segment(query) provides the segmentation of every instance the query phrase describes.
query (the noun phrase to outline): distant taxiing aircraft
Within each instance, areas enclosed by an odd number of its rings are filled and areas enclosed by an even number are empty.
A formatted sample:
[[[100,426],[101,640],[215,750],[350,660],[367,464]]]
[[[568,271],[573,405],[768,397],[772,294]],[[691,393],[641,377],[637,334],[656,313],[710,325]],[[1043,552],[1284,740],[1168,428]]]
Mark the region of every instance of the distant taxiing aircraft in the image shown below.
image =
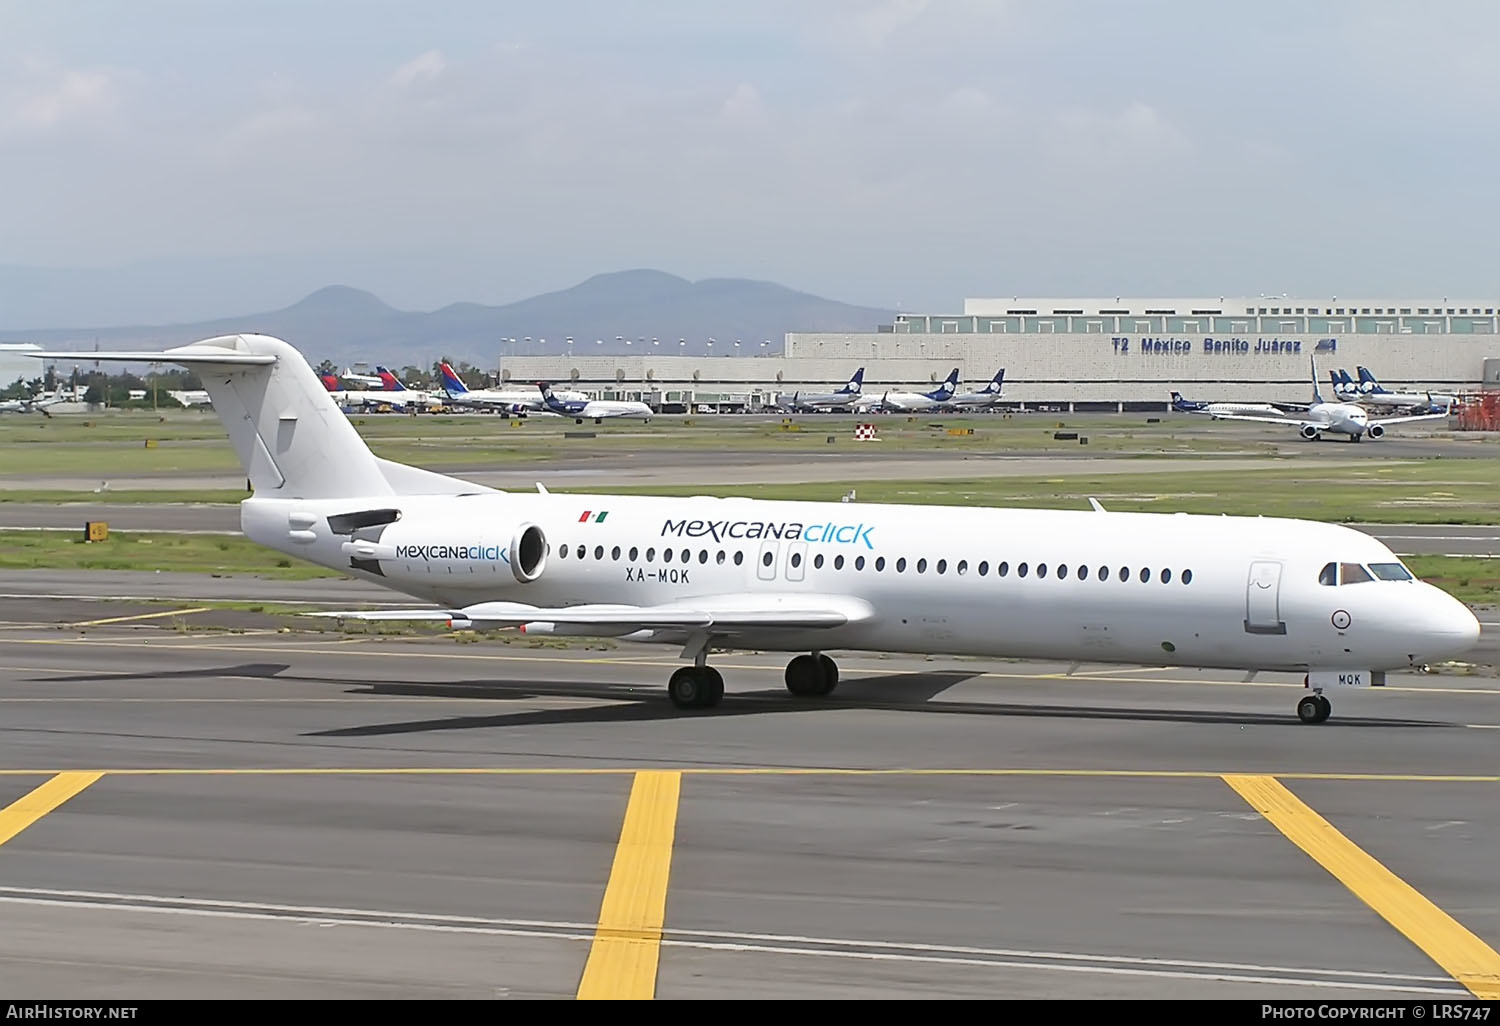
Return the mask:
[[[1367,436],[1376,441],[1385,436],[1388,425],[1421,421],[1446,420],[1450,412],[1372,418],[1365,407],[1356,402],[1336,401],[1325,401],[1320,392],[1317,380],[1316,359],[1312,359],[1313,401],[1302,418],[1276,417],[1238,413],[1212,414],[1216,419],[1254,421],[1281,424],[1297,427],[1305,440],[1321,439],[1325,433],[1345,435],[1351,442],[1358,442]]]

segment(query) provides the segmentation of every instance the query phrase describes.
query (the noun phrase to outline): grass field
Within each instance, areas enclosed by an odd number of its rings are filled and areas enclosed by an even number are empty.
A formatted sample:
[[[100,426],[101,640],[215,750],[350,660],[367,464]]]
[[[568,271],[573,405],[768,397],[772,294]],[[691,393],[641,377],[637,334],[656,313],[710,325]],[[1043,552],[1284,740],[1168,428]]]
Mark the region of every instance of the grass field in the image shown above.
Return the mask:
[[[1329,467],[1311,463],[1288,466],[1282,461],[1258,471],[1186,470],[1166,473],[987,478],[922,481],[838,481],[807,485],[687,486],[645,486],[611,489],[623,493],[660,495],[741,494],[759,498],[836,501],[852,490],[858,502],[1088,509],[1091,496],[1110,510],[1126,512],[1174,512],[1295,517],[1333,522],[1493,524],[1500,515],[1500,460],[1433,459],[1400,463]]]
[[[371,415],[350,418],[374,451],[382,457],[435,469],[539,462],[558,457],[612,457],[657,448],[763,452],[772,457],[796,458],[798,453],[827,453],[829,441],[853,447],[852,428],[861,418],[809,414],[787,419],[716,416],[671,416],[654,418],[650,424],[635,422],[575,425],[571,419],[430,415]],[[124,412],[0,420],[0,475],[113,474],[238,471],[238,465],[216,416],[200,413],[154,414]],[[1053,432],[1065,427],[1087,438],[1090,452],[1151,455],[1170,454],[1221,455],[1274,454],[1275,444],[1237,431],[1204,431],[1204,421],[1163,414],[1152,424],[1146,414],[1074,418],[1053,413],[954,417],[891,416],[862,418],[879,426],[881,452],[933,452],[1074,451],[1082,445],[1077,439],[1053,439]]]
[[[77,534],[48,531],[0,530],[0,568],[75,570],[154,570],[220,574],[251,574],[264,577],[292,580],[339,576],[330,571],[295,560],[238,536],[171,534],[133,534],[113,531],[106,541],[86,542]]]

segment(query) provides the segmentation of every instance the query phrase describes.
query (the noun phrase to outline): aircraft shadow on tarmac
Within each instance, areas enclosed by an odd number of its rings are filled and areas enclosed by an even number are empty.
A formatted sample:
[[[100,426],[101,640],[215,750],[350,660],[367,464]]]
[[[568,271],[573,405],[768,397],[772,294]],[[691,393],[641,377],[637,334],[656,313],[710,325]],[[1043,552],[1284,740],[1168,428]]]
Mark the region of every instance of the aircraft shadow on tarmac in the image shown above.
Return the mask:
[[[613,704],[542,709],[372,724],[307,732],[306,737],[361,737],[442,731],[543,725],[633,722],[841,710],[899,711],[957,715],[1303,727],[1293,713],[1218,712],[1200,708],[1145,708],[1083,704],[1004,703],[941,699],[944,692],[980,674],[955,672],[911,673],[845,678],[833,696],[797,699],[781,688],[729,692],[717,708],[683,711],[672,705],[661,685],[487,679],[443,682],[391,681],[288,674],[290,664],[252,663],[220,667],[131,673],[101,673],[46,677],[46,683],[254,678],[319,685],[345,685],[350,696],[366,695],[477,699],[512,702],[541,698],[601,699]],[[1456,728],[1462,725],[1451,721],[1336,716],[1321,727]]]
[[[782,688],[729,692],[718,707],[706,710],[680,710],[671,704],[660,686],[565,684],[531,681],[483,681],[434,683],[364,682],[350,693],[470,698],[485,697],[508,701],[545,697],[602,698],[618,704],[383,723],[311,732],[303,736],[330,737],[359,737],[438,731],[560,724],[628,722],[856,709],[1008,717],[1025,717],[1303,727],[1294,714],[1213,712],[1208,710],[943,700],[937,697],[954,686],[978,675],[961,673],[912,673],[844,679],[835,694],[824,698],[793,698]],[[1398,728],[1457,728],[1461,724],[1446,721],[1359,717],[1330,719],[1327,726]]]

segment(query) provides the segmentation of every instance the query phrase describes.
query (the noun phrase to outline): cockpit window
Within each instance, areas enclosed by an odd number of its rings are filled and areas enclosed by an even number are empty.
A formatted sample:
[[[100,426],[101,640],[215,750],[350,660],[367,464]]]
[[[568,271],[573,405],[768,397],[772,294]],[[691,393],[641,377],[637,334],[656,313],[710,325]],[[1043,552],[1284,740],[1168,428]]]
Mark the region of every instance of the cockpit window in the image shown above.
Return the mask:
[[[1387,581],[1400,580],[1412,580],[1413,576],[1401,563],[1375,563],[1370,565],[1370,569],[1378,579]]]
[[[1329,586],[1334,586],[1338,584],[1337,569],[1337,564],[1330,562],[1324,566],[1320,572],[1318,579],[1320,585]]]
[[[1340,568],[1340,583],[1345,585],[1355,583],[1372,581],[1374,579],[1369,572],[1362,565],[1354,563],[1341,563]]]

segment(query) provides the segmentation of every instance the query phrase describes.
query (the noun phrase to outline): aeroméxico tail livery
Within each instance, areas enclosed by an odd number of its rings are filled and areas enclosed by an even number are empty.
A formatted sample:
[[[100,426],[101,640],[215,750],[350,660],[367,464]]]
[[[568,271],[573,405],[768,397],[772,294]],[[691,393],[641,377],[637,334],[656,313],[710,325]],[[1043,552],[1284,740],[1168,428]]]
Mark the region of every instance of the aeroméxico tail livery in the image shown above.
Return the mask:
[[[793,696],[828,696],[840,678],[829,651],[847,650],[1027,658],[1307,673],[1308,690],[1296,707],[1303,722],[1322,723],[1331,713],[1325,687],[1383,685],[1385,671],[1452,658],[1476,644],[1480,626],[1466,606],[1410,574],[1383,543],[1344,526],[1270,518],[1078,511],[569,494],[502,492],[376,457],[294,347],[276,338],[244,334],[213,338],[159,353],[40,353],[43,358],[176,362],[196,370],[252,483],[253,495],[241,503],[241,529],[257,543],[440,607],[324,614],[375,620],[439,620],[458,628],[520,627],[529,633],[571,634],[680,645],[684,665],[670,676],[668,695],[679,708],[712,708],[723,696],[723,678],[708,662],[711,652],[730,648],[793,652],[784,679]]]

